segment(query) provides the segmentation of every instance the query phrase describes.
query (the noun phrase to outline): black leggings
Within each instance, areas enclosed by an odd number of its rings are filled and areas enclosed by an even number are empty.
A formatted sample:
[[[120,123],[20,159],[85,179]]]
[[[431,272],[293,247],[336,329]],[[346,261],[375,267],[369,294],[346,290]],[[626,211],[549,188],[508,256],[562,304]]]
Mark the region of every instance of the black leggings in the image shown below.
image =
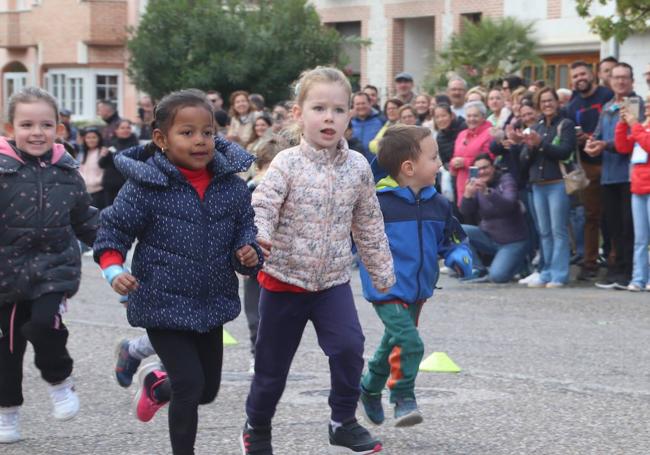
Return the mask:
[[[169,408],[169,430],[173,455],[193,455],[198,421],[198,405],[210,403],[215,399],[220,385],[223,354],[223,331],[221,326],[206,333],[156,329],[147,329],[151,343],[162,362],[170,379],[172,393]]]
[[[60,307],[64,293],[50,293],[31,301],[22,301],[15,304],[5,304],[0,307],[0,407],[20,406],[23,402],[22,386],[23,372],[23,358],[28,340],[32,343],[34,350],[34,361],[44,380],[51,384],[60,383],[70,376],[73,368],[73,361],[70,357],[66,347],[68,335],[68,331],[61,318]]]

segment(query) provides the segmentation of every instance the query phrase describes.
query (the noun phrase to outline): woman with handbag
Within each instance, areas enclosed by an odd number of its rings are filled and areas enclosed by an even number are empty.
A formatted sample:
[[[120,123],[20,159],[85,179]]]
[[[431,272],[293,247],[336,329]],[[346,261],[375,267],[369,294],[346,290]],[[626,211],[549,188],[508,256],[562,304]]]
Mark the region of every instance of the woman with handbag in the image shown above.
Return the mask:
[[[535,94],[535,105],[542,115],[542,119],[530,129],[524,131],[524,148],[522,152],[522,164],[529,169],[529,178],[532,188],[534,207],[538,221],[540,241],[544,262],[544,266],[538,279],[528,283],[528,287],[562,288],[569,282],[569,270],[570,250],[568,229],[570,206],[570,201],[565,182],[563,169],[564,163],[571,158],[576,146],[576,136],[573,121],[561,118],[559,114],[559,100],[555,91],[550,87],[544,87]]]

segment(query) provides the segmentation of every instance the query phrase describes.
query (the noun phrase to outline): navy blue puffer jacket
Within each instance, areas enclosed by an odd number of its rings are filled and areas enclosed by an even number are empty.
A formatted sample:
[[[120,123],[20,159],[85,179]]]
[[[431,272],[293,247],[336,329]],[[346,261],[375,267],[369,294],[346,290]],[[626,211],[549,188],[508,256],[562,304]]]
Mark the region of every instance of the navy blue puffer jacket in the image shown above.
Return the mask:
[[[125,257],[134,240],[138,240],[132,264],[132,273],[139,280],[140,287],[129,295],[127,315],[130,324],[139,327],[206,332],[236,318],[240,311],[236,271],[248,275],[255,273],[261,268],[262,254],[255,242],[256,231],[250,193],[242,179],[234,174],[247,170],[255,159],[240,147],[221,138],[216,138],[215,157],[210,166],[213,176],[202,201],[197,192],[174,165],[158,150],[151,158],[141,145],[119,154],[115,159],[116,168],[128,179],[113,205],[101,213],[101,225],[94,247],[96,261],[106,249],[117,250]],[[245,245],[253,245],[261,262],[254,268],[243,267],[235,258],[235,251]]]

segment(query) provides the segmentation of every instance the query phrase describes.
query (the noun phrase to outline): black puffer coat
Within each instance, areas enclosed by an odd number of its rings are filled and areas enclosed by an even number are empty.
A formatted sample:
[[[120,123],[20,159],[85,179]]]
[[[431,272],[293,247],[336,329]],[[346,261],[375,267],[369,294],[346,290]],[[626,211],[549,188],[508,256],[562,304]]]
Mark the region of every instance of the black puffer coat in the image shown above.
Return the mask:
[[[459,133],[468,127],[462,119],[454,118],[448,128],[443,130],[438,131],[436,138],[439,150],[439,155],[443,164],[447,165],[453,156],[454,150],[454,144]]]
[[[91,206],[91,199],[77,170],[78,164],[64,149],[62,145],[55,144],[54,149],[39,159],[17,150],[14,144],[0,137],[0,306],[26,300],[32,300],[48,293],[62,292],[71,297],[78,291],[81,272],[80,253],[76,237],[88,244],[93,243],[98,225],[97,210]]]

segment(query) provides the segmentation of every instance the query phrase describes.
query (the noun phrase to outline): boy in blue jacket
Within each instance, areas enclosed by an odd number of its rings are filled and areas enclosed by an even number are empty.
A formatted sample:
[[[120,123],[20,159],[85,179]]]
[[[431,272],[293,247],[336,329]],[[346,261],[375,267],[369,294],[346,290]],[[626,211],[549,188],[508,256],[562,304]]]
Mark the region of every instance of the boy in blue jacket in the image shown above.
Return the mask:
[[[441,164],[436,143],[428,129],[422,127],[397,125],[387,130],[379,145],[377,164],[389,174],[377,183],[377,192],[395,265],[396,283],[386,294],[374,289],[366,269],[360,263],[360,271],[365,299],[370,301],[385,327],[384,335],[361,381],[361,402],[363,411],[371,422],[378,425],[384,421],[381,393],[387,382],[390,393],[390,402],[395,404],[395,426],[412,426],[423,421],[418,409],[414,392],[415,380],[424,351],[424,346],[417,329],[418,316],[424,302],[431,297],[439,275],[438,256],[444,257],[446,266],[454,268],[463,276],[471,275],[472,261],[470,249],[464,240],[466,236],[457,220],[453,217],[450,203],[433,188]]]

